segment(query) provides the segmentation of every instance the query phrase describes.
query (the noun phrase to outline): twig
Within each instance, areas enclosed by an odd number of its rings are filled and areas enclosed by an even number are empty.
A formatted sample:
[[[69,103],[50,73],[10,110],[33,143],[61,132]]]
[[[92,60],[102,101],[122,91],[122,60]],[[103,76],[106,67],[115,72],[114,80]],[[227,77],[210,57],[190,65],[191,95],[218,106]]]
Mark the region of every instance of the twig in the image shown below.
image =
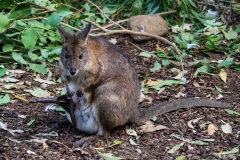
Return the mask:
[[[127,42],[134,46],[138,49],[144,52],[149,52],[145,50],[136,45],[131,42]]]
[[[122,29],[125,30],[125,28],[120,25],[116,23],[108,17],[105,13],[105,12],[102,11],[96,4],[89,0],[88,1],[88,2],[95,6],[98,10],[104,14],[107,19],[113,23],[118,26]]]
[[[109,24],[105,26],[102,27],[104,28],[108,28],[114,26],[116,24],[127,22],[129,19],[122,19],[124,20],[120,20],[113,23]],[[155,14],[153,15],[161,15],[159,16],[170,14],[178,12],[176,11],[178,10],[173,10],[171,11],[163,12]],[[93,29],[93,31],[99,30],[99,28],[95,28],[97,29]]]
[[[175,126],[173,124],[169,117],[165,114],[163,114],[168,120],[171,124],[172,126],[173,127],[180,133],[183,138],[183,133]]]
[[[48,19],[44,17],[35,17],[35,18],[21,19],[21,21],[25,21],[38,20],[46,20],[47,22]],[[80,29],[73,27],[63,22],[60,22],[60,24],[67,27],[72,29],[76,31],[80,31]]]

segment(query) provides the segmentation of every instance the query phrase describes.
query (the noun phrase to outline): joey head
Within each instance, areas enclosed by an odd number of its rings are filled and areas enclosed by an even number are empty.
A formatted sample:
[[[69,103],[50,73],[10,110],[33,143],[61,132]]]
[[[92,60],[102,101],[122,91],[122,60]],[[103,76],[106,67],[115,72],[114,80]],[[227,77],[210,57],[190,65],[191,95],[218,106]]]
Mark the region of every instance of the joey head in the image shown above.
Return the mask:
[[[74,143],[74,147],[81,146],[85,146],[104,137],[108,137],[113,128],[124,125],[127,123],[132,123],[145,122],[154,116],[158,115],[181,108],[204,106],[209,107],[231,107],[227,104],[207,99],[192,98],[175,100],[161,103],[147,109],[139,110],[138,105],[140,93],[140,86],[136,71],[131,64],[128,55],[121,49],[103,38],[90,36],[88,35],[92,24],[88,24],[82,31],[75,34],[66,31],[62,29],[58,28],[60,34],[63,42],[59,65],[61,77],[65,84],[68,96],[73,99],[74,103],[68,106],[67,116],[70,122],[73,123],[78,130],[85,132],[91,135],[80,140]]]

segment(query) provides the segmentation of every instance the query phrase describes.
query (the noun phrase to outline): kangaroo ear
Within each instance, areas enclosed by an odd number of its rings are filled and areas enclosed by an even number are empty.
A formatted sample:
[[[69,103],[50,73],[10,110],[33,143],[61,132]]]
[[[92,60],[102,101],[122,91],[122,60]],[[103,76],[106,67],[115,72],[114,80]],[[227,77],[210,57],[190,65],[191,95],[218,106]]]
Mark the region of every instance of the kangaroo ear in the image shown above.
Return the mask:
[[[72,34],[68,32],[62,29],[63,28],[56,27],[56,28],[58,31],[62,39],[63,43],[67,41],[69,36]]]
[[[77,40],[84,41],[85,41],[90,31],[91,27],[91,23],[89,23],[85,28],[76,34],[76,37],[79,39]]]

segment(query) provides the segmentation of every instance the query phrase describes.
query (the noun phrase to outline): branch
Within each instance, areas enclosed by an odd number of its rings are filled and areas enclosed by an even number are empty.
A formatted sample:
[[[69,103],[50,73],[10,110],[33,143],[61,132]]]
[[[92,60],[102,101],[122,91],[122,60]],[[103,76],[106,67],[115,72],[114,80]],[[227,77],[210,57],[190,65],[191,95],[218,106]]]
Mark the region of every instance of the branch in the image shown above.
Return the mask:
[[[105,26],[102,27],[104,28],[108,28],[114,26],[116,24],[127,22],[129,19],[122,19],[124,20],[120,20],[116,22],[109,24]],[[153,15],[159,15],[160,16],[170,14],[175,13],[178,11],[176,10],[171,10],[173,11],[168,11],[155,14]],[[96,31],[100,29],[96,28],[91,31]]]
[[[105,17],[115,25],[119,26],[120,28],[124,30],[125,28],[120,25],[116,23],[108,17],[105,13],[106,12],[104,12],[94,3],[90,1],[92,0],[88,0],[88,2],[95,6],[99,11],[105,15]]]
[[[21,19],[21,21],[25,21],[38,20],[46,20],[47,22],[48,19],[44,17],[35,17],[35,18]],[[60,24],[67,27],[72,29],[76,31],[80,31],[80,29],[73,27],[63,22],[60,22]]]

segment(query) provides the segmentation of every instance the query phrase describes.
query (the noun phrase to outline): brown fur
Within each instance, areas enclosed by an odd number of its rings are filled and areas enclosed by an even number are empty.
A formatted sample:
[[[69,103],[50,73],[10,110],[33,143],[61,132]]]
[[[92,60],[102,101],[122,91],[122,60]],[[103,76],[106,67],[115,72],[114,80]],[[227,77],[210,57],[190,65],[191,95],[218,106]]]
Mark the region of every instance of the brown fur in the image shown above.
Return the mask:
[[[84,138],[74,144],[74,147],[87,145],[87,144],[97,140],[101,137],[105,137],[109,136],[112,129],[119,126],[129,123],[144,122],[156,115],[159,115],[180,108],[203,106],[212,107],[230,107],[230,105],[224,103],[208,100],[210,99],[195,99],[193,98],[166,102],[142,111],[138,111],[138,105],[140,93],[140,87],[137,75],[129,60],[129,57],[120,48],[104,39],[101,38],[88,36],[91,26],[90,24],[80,32],[76,34],[72,34],[61,29],[58,29],[63,41],[62,51],[59,63],[61,76],[66,85],[68,95],[72,97],[75,104],[69,106],[70,110],[69,120],[81,131],[92,134],[92,136]],[[72,71],[76,71],[75,75],[70,73]]]

